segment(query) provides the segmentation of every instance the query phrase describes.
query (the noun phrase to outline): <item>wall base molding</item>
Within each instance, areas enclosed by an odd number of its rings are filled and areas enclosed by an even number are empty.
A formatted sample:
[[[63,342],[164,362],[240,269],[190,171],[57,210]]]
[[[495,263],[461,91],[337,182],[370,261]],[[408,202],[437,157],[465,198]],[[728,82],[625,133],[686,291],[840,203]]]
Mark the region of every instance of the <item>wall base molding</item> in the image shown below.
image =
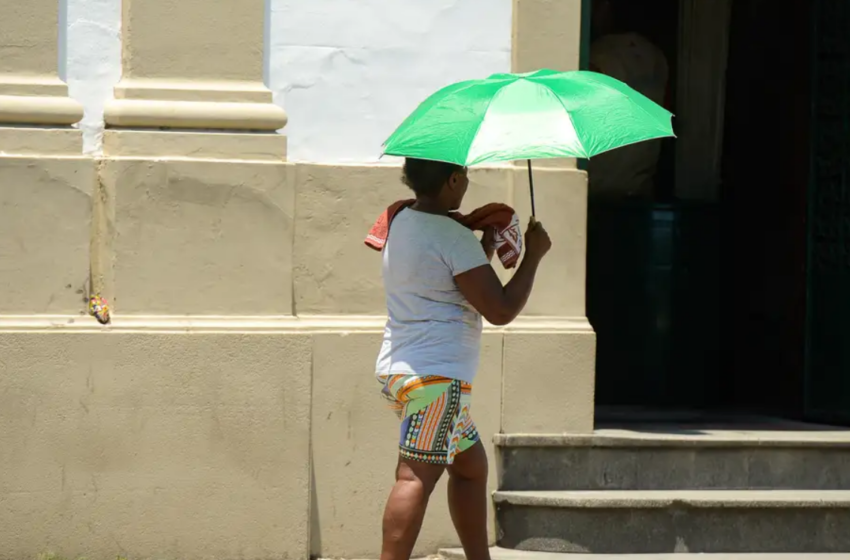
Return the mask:
[[[379,333],[384,330],[385,316],[329,316],[135,316],[112,315],[112,324],[100,325],[93,317],[80,315],[0,315],[0,334],[13,332],[52,333],[90,333],[94,332],[178,334],[193,333],[251,333],[266,334]],[[505,327],[501,327],[485,324],[485,332],[496,333],[593,333],[592,328],[585,317],[522,317]]]

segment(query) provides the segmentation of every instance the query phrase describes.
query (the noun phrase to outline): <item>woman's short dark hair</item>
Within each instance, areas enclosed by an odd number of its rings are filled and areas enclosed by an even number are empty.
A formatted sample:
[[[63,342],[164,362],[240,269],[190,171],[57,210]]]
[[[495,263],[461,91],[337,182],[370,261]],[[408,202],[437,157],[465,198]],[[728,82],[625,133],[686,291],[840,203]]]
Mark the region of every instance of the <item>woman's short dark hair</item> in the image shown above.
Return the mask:
[[[454,173],[463,171],[463,167],[455,164],[437,161],[412,158],[405,158],[402,181],[418,196],[432,197],[437,196],[444,185]]]

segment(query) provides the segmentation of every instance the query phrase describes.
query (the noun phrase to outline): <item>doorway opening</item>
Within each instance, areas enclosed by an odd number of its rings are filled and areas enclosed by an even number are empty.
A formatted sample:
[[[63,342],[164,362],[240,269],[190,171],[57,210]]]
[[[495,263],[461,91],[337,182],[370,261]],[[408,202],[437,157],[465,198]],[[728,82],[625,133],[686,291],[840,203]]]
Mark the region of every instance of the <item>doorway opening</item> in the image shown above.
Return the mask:
[[[844,202],[832,217],[839,225],[850,222],[850,147],[845,136],[836,147],[815,141],[825,125],[812,108],[826,103],[835,123],[846,122],[850,107],[847,77],[833,70],[843,64],[850,70],[846,33],[838,63],[833,52],[818,56],[819,23],[849,15],[832,0],[793,0],[787,5],[751,0],[585,0],[591,14],[588,68],[615,76],[674,111],[678,140],[655,141],[655,147],[621,156],[615,161],[589,162],[587,315],[597,333],[596,418],[645,416],[647,410],[661,414],[726,416],[759,415],[795,420],[849,422],[850,397],[850,354],[839,341],[843,319],[850,337],[850,293],[835,280],[837,272],[826,270],[824,280],[846,305],[833,312],[812,296],[813,274],[809,256],[817,243],[845,255],[850,235],[818,236],[812,212],[825,188],[812,165],[831,149],[833,174],[830,193]],[[832,362],[813,360],[813,345]],[[850,259],[837,259],[834,269],[849,268]],[[838,334],[820,325],[830,319]],[[831,89],[831,99],[823,100],[823,88]]]

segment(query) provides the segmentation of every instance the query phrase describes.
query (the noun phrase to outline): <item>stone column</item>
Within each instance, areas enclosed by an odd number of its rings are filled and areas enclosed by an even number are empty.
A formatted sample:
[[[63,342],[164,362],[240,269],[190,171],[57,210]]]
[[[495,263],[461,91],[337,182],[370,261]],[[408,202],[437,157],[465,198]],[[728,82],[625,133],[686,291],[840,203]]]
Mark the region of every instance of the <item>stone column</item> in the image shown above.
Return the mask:
[[[264,84],[264,6],[261,0],[122,0],[123,75],[105,109],[106,126],[95,237],[95,277],[103,293],[114,294],[116,314],[153,315],[288,315],[292,313],[291,279],[294,190],[285,161],[286,137],[275,132],[286,125],[286,113],[272,102],[272,94]]]
[[[161,420],[142,429],[125,429],[125,446],[145,460],[121,462],[117,476],[140,482],[129,507],[126,494],[100,489],[109,509],[68,500],[79,524],[98,527],[87,545],[93,555],[106,557],[116,541],[138,557],[309,557],[309,410],[312,340],[298,329],[293,315],[292,266],[295,191],[292,166],[285,161],[286,137],[275,132],[286,124],[286,116],[263,83],[264,8],[261,0],[122,0],[123,75],[105,109],[103,156],[98,163],[92,238],[92,286],[112,303],[111,334],[80,341],[100,348],[96,355],[81,359],[96,380],[100,371],[113,371],[110,384],[92,405],[90,433],[107,434],[126,418],[148,413]],[[78,443],[76,454],[97,455],[91,448],[112,437],[103,435]],[[72,526],[54,529],[51,542],[73,542]],[[141,395],[105,410],[100,404],[116,402],[109,391]],[[69,487],[82,497],[88,481],[69,477]],[[283,495],[289,506],[270,512],[264,504],[281,501]],[[133,520],[113,513],[118,510],[144,512]],[[178,386],[176,401],[157,395]],[[232,380],[244,385],[241,392],[225,388]],[[181,510],[177,517],[147,513]],[[187,477],[199,464],[212,466]]]
[[[553,241],[553,248],[539,270],[534,292],[522,317],[506,330],[504,345],[504,369],[502,413],[502,431],[510,433],[554,433],[591,431],[593,426],[595,336],[585,316],[585,286],[587,179],[585,172],[577,169],[574,160],[534,161],[535,196],[538,219],[545,223]],[[581,48],[582,0],[514,0],[512,60],[513,72],[524,72],[544,68],[567,71],[579,68]],[[529,184],[524,161],[513,169],[512,188],[514,205],[522,216],[530,216]]]
[[[88,256],[92,190],[94,181],[92,160],[82,156],[82,134],[69,126],[81,120],[83,113],[81,105],[69,98],[67,86],[59,77],[59,3],[55,0],[0,0],[0,158],[0,286],[4,287],[0,300],[0,316],[75,315],[84,310],[89,271]]]
[[[283,110],[272,103],[272,94],[263,84],[264,22],[264,6],[262,1],[148,0],[123,0],[123,77],[115,89],[115,99],[106,106],[105,119],[108,128],[125,128],[272,131],[285,127],[286,116]],[[277,146],[282,150],[285,141],[278,135]]]
[[[581,50],[581,10],[582,0],[514,0],[513,7],[512,38],[512,72],[528,72],[544,68],[561,71],[577,70],[580,66]],[[576,162],[574,158],[539,160],[535,162],[535,167],[554,168],[576,168]]]
[[[576,70],[579,68],[581,48],[582,0],[513,0],[512,53],[512,66],[514,72],[526,72],[544,68],[562,71]]]

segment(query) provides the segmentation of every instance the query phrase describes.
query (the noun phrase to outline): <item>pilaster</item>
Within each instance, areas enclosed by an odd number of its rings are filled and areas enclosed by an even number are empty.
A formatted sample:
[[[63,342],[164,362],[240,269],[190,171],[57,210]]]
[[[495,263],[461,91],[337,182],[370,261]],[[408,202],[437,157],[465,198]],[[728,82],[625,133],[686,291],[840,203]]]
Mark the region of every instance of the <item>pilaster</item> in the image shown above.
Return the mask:
[[[91,160],[82,156],[82,133],[70,126],[83,118],[83,106],[68,97],[68,88],[59,75],[59,4],[54,0],[0,0],[0,149],[0,282],[4,293],[0,300],[0,315],[76,314],[84,310],[89,278],[88,251],[94,174]]]
[[[533,294],[522,317],[504,332],[503,392],[501,430],[508,433],[548,433],[585,432],[593,430],[595,371],[595,333],[587,320],[585,311],[587,203],[587,177],[585,172],[577,169],[575,159],[534,160],[535,191],[537,218],[546,225],[554,245],[539,269]],[[582,0],[513,0],[512,67],[513,72],[526,72],[544,68],[563,71],[578,70],[581,58]],[[514,168],[511,182],[513,203],[522,217],[531,215],[528,177],[524,162]]]
[[[109,128],[151,128],[273,131],[286,126],[286,113],[272,102],[272,93],[263,85],[264,7],[262,2],[186,0],[124,0],[122,8],[123,50],[122,54],[123,76],[115,88],[115,99],[106,105],[105,120]]]

